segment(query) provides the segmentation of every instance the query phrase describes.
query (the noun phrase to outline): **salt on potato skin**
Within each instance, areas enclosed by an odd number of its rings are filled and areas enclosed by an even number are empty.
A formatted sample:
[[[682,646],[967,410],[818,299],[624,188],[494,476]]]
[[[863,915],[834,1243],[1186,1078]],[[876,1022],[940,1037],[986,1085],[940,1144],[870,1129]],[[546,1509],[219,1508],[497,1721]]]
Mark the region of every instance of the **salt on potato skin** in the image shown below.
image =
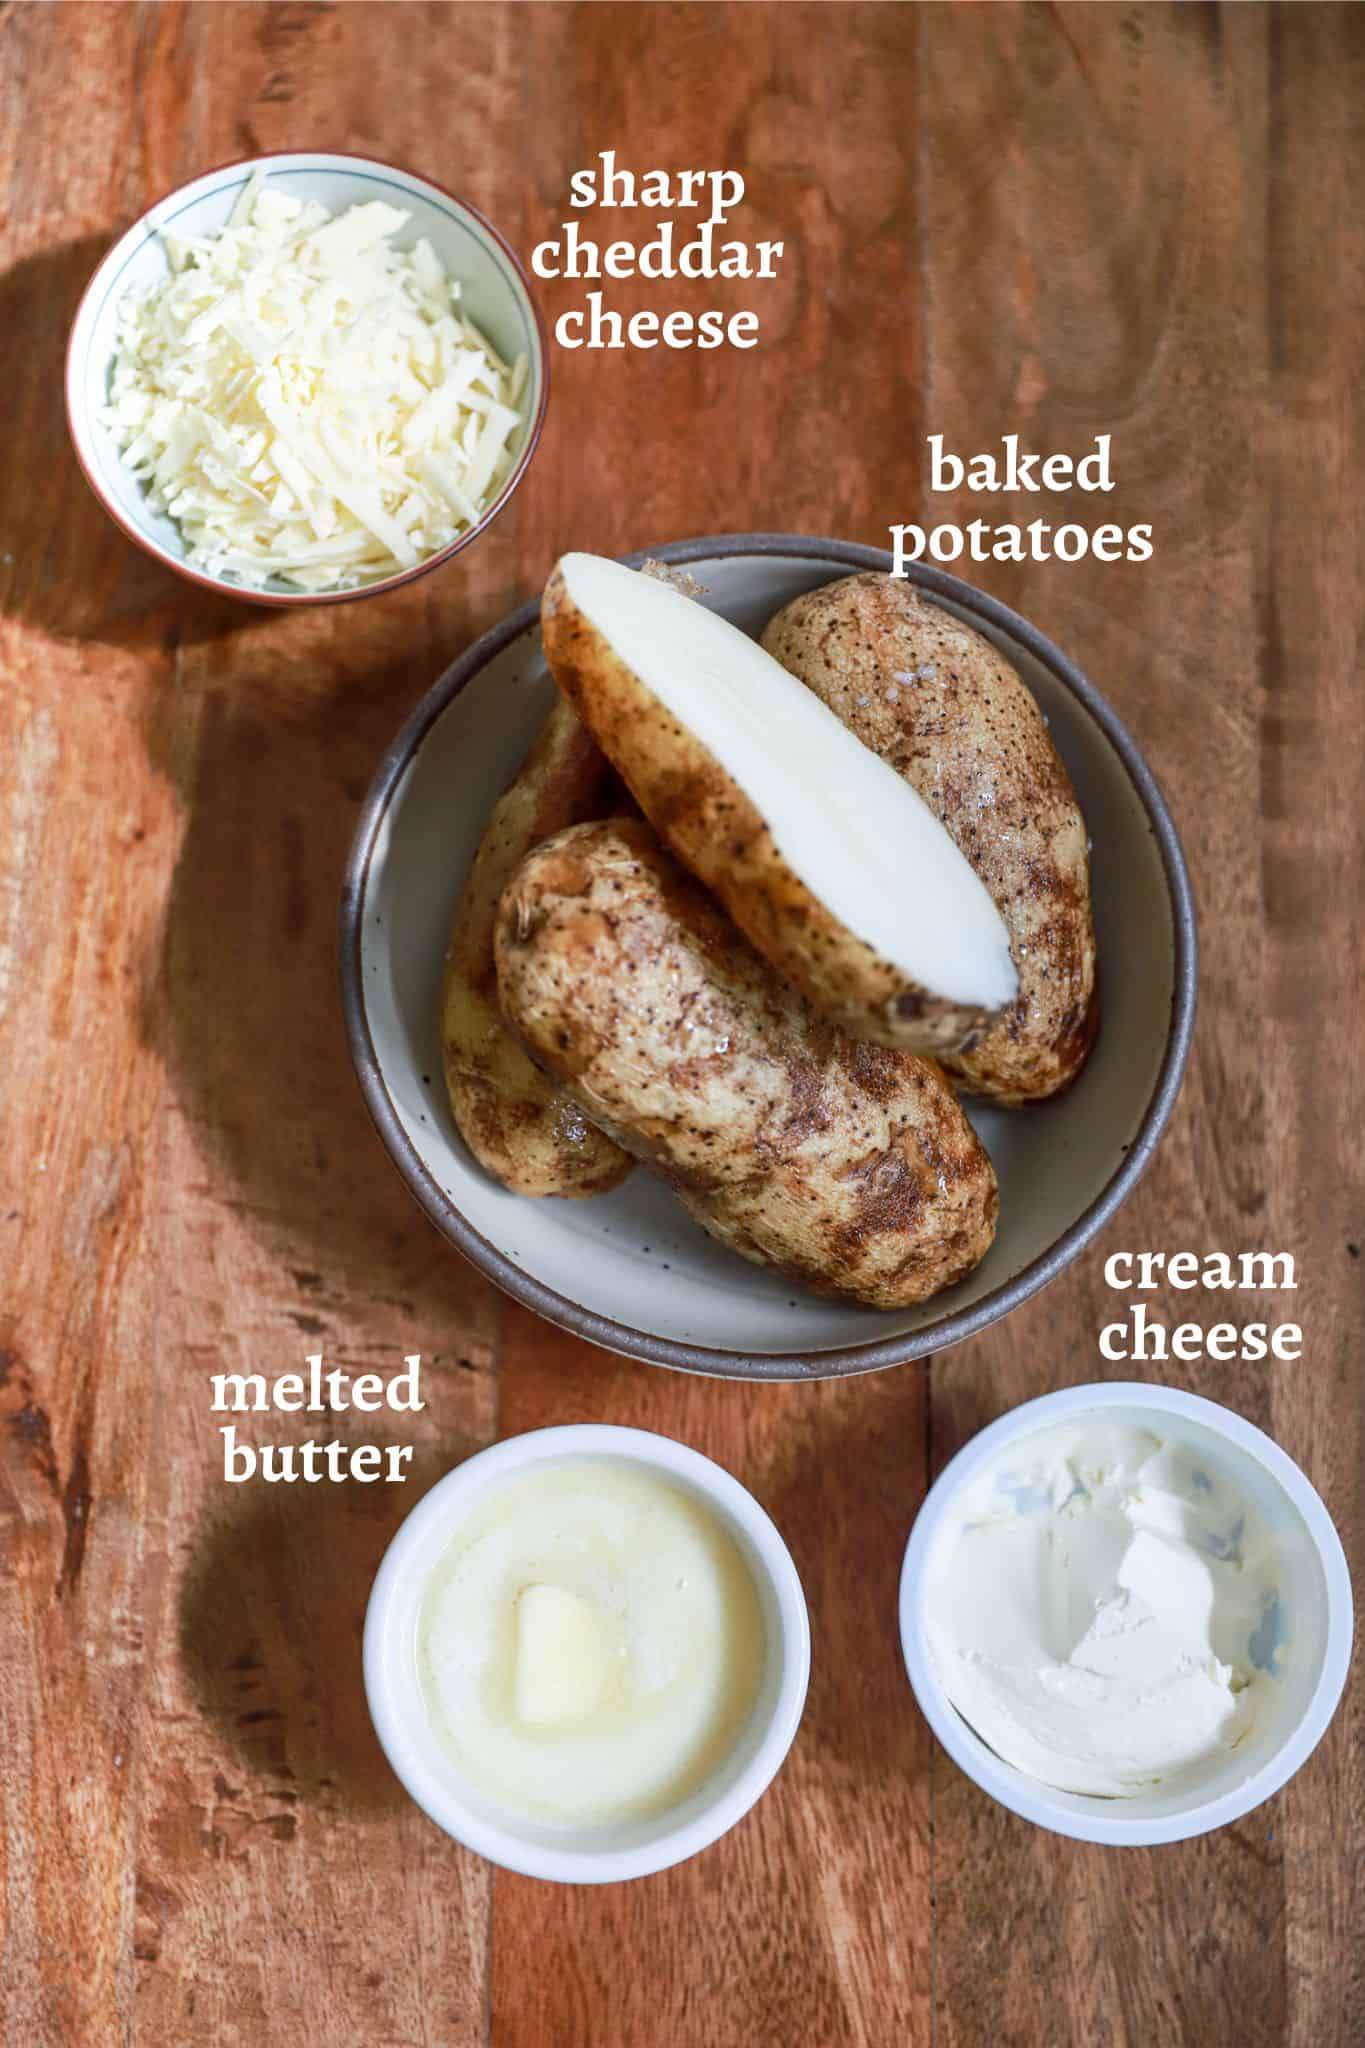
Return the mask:
[[[496,959],[503,1012],[537,1063],[622,1147],[660,1173],[698,1223],[728,1249],[823,1293],[893,1310],[927,1298],[970,1272],[993,1240],[999,1199],[993,1167],[939,1067],[931,1061],[854,1040],[812,1009],[742,938],[707,891],[665,853],[644,820],[618,818],[568,828],[532,851],[506,887],[498,915]]]

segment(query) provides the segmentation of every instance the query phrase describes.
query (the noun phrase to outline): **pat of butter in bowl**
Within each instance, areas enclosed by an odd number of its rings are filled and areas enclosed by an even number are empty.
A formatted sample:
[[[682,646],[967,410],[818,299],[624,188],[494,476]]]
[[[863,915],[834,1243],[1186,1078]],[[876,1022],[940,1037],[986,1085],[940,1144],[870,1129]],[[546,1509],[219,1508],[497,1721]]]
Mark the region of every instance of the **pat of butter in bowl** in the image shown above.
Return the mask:
[[[1260,1519],[1231,1482],[1194,1453],[1132,1426],[1094,1421],[1041,1432],[975,1480],[939,1537],[925,1580],[927,1643],[940,1683],[962,1717],[1003,1760],[1057,1790],[1119,1798],[1191,1783],[1245,1743],[1279,1667],[1281,1621],[1275,1546]]]
[[[280,576],[308,593],[349,588],[399,573],[448,546],[489,509],[512,465],[511,437],[522,421],[526,359],[506,366],[460,309],[460,290],[425,239],[404,250],[394,245],[409,216],[381,201],[357,205],[339,214],[270,188],[259,171],[249,181],[220,234],[189,238],[163,233],[170,274],[158,285],[124,295],[104,421],[155,509],[178,521],[190,563],[251,586]]]
[[[602,1705],[620,1677],[627,1652],[623,1631],[603,1607],[557,1585],[531,1584],[518,1595],[515,1605],[516,1625],[514,1714],[523,1726],[549,1725],[582,1717]]]
[[[455,1532],[425,1591],[418,1631],[419,1670],[428,1716],[449,1761],[481,1794],[515,1815],[552,1826],[594,1826],[658,1816],[697,1792],[733,1750],[756,1704],[765,1661],[765,1629],[757,1588],[739,1547],[719,1517],[695,1495],[645,1467],[610,1458],[560,1460],[496,1488]]]

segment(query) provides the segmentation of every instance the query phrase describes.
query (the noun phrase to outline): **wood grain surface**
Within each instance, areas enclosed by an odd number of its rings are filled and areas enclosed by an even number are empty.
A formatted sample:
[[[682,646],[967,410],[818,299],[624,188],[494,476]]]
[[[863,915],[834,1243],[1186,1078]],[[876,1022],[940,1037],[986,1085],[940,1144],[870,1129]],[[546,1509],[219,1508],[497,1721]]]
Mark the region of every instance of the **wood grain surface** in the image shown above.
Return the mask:
[[[0,334],[7,418],[0,475],[0,1904],[0,2037],[9,2048],[497,2043],[497,2048],[839,2048],[1062,2048],[1357,2048],[1365,2038],[1365,1776],[1358,1683],[1312,1762],[1270,1805],[1214,1837],[1151,1852],[1093,1849],[1040,1834],[993,1805],[932,1745],[902,1677],[894,1629],[898,1553],[929,1476],[976,1427],[1029,1395],[1102,1373],[1103,1254],[1119,1248],[1292,1250],[1300,1266],[1301,1365],[1191,1367],[1181,1376],[1271,1430],[1317,1481],[1359,1569],[1365,1550],[1361,1376],[1362,576],[1365,15],[1355,7],[6,6],[0,6]],[[876,543],[926,507],[925,434],[974,450],[1008,433],[1076,454],[1111,431],[1117,484],[1104,517],[1154,524],[1153,563],[993,566],[988,587],[1049,630],[1107,690],[1167,787],[1196,877],[1205,959],[1196,1052],[1178,1115],[1145,1182],[1097,1246],[1005,1324],[933,1363],[845,1385],[746,1388],[687,1379],[603,1356],[512,1309],[430,1231],[382,1156],[349,1068],[335,997],[334,903],[359,799],[385,743],[448,659],[538,585],[562,546],[614,551],[719,530],[796,529]],[[298,145],[350,147],[424,168],[486,210],[524,253],[564,215],[568,173],[607,146],[636,168],[738,165],[749,181],[744,233],[787,243],[754,353],[557,354],[550,420],[529,481],[489,536],[446,571],[369,605],[271,616],[184,586],[131,548],[88,495],[67,446],[60,402],[63,337],[84,280],[113,236],[162,190],[229,156]],[[777,1516],[806,1580],[816,1644],[810,1705],[787,1769],[751,1817],[697,1861],[632,1887],[572,1891],[499,1875],[446,1839],[401,1795],[368,1728],[357,1655],[367,1584],[390,1534],[426,1483],[497,1433],[590,1417],[672,1431],[727,1463]],[[408,1486],[224,1487],[207,1381],[213,1369],[287,1370],[318,1346],[338,1365],[389,1370],[420,1350],[427,1397]],[[1156,1296],[1156,1312],[1213,1313],[1212,1299]],[[677,287],[695,310],[723,288]]]

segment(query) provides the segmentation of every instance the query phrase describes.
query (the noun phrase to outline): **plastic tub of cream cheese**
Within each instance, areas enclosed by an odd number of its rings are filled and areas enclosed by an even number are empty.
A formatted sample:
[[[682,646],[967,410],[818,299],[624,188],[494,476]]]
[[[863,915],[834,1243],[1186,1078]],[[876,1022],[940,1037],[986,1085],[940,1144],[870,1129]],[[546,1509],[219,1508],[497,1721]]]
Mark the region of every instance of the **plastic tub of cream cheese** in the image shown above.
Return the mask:
[[[736,1480],[698,1452],[660,1435],[604,1424],[530,1431],[472,1457],[439,1482],[404,1521],[379,1568],[367,1611],[363,1665],[372,1720],[390,1762],[409,1793],[444,1830],[491,1861],[532,1876],[581,1884],[614,1881],[657,1872],[707,1846],[751,1809],[780,1767],[798,1726],[810,1671],[807,1606],[791,1556],[770,1517]]]
[[[962,1449],[931,1488],[911,1533],[900,1582],[900,1627],[908,1675],[923,1712],[946,1751],[986,1792],[1023,1817],[1061,1834],[1104,1843],[1150,1844],[1188,1838],[1235,1821],[1277,1791],[1306,1760],[1327,1727],[1344,1687],[1352,1640],[1352,1594],[1343,1548],[1321,1499],[1297,1465],[1264,1433],[1228,1409],[1188,1393],[1137,1383],[1087,1384],[1030,1402],[992,1423]]]

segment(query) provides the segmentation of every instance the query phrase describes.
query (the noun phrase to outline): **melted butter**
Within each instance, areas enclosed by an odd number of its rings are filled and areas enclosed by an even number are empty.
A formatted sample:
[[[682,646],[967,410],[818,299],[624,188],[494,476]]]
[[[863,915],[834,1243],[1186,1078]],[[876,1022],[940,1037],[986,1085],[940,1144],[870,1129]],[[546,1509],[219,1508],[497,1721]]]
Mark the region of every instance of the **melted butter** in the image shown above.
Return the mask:
[[[428,1714],[452,1766],[488,1798],[517,1815],[556,1826],[600,1825],[657,1816],[699,1789],[734,1749],[756,1701],[765,1661],[765,1630],[756,1586],[734,1539],[704,1502],[647,1468],[615,1458],[548,1463],[497,1488],[456,1531],[426,1590],[419,1627],[418,1664]],[[558,1652],[541,1628],[528,1651],[526,1598],[562,1637]],[[528,1692],[528,1657],[562,1657],[563,1670],[537,1668]]]

